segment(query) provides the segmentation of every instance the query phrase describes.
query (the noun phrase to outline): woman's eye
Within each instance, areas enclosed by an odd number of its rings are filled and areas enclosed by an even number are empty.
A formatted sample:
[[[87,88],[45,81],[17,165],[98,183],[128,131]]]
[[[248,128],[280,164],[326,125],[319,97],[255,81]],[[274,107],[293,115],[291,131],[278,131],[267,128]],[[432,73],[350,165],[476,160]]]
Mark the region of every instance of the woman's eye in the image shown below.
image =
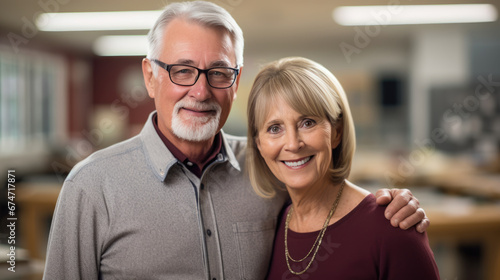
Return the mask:
[[[305,119],[302,124],[304,128],[305,126],[306,128],[314,126],[317,123],[314,120],[310,119]]]
[[[276,134],[280,132],[280,127],[276,125],[272,125],[274,126],[270,126],[267,131],[272,134]]]

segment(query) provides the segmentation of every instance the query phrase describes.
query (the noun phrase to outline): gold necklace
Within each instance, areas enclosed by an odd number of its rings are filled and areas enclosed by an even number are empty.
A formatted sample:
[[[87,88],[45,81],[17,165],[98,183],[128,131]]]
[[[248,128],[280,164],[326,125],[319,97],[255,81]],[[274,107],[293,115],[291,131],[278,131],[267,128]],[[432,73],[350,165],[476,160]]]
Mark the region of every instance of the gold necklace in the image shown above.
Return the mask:
[[[287,235],[289,226],[289,222],[294,208],[293,207],[293,203],[289,212],[288,212],[285,224],[285,256],[287,265],[290,272],[295,275],[300,275],[306,272],[310,267],[315,258],[318,251],[322,242],[323,237],[325,233],[332,216],[335,211],[337,207],[345,184],[345,179],[341,185],[340,189],[325,222],[312,247],[306,256],[300,260],[296,260],[291,257],[288,249],[287,240]],[[305,260],[313,251],[314,248],[314,253],[311,259],[305,269],[301,271],[297,272],[292,269],[290,265],[290,260],[297,263]]]

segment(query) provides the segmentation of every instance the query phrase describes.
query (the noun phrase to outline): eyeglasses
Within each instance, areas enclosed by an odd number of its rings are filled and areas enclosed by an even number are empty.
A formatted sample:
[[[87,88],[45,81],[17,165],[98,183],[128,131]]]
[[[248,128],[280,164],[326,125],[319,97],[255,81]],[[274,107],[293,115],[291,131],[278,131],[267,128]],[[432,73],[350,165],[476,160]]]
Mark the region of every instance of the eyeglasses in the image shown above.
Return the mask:
[[[214,88],[219,89],[225,89],[231,87],[234,83],[239,72],[239,68],[223,67],[215,67],[207,69],[200,69],[193,66],[181,64],[167,64],[158,60],[155,59],[151,60],[166,70],[169,74],[170,80],[175,84],[183,86],[191,86],[196,83],[201,73],[205,73],[209,85]]]

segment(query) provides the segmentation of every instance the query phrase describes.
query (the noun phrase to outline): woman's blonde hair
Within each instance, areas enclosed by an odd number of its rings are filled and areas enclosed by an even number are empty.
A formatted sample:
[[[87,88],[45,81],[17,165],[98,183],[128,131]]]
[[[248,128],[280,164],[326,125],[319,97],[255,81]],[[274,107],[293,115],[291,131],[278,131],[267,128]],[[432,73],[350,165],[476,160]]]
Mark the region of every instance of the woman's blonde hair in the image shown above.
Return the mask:
[[[273,174],[267,166],[258,149],[256,144],[258,133],[271,110],[280,105],[278,100],[283,100],[292,108],[300,114],[317,117],[328,120],[333,126],[341,125],[342,138],[340,143],[332,152],[333,167],[329,170],[333,183],[339,183],[348,177],[351,169],[351,164],[355,149],[355,132],[352,117],[346,95],[342,87],[333,74],[320,64],[308,59],[299,57],[289,57],[272,62],[263,68],[258,74],[251,89],[247,107],[248,123],[248,142],[246,162],[247,170],[251,183],[256,193],[263,197],[273,197],[276,193],[276,189],[282,188],[282,184]]]

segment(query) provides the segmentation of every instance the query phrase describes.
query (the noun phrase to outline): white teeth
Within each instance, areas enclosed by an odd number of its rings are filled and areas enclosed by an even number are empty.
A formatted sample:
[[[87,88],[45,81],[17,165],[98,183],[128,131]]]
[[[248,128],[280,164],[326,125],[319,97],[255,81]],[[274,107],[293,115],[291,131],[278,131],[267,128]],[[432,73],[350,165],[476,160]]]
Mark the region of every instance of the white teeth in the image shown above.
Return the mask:
[[[297,167],[302,165],[308,162],[312,157],[308,157],[302,160],[293,162],[285,161],[284,162],[287,166],[292,167]]]

